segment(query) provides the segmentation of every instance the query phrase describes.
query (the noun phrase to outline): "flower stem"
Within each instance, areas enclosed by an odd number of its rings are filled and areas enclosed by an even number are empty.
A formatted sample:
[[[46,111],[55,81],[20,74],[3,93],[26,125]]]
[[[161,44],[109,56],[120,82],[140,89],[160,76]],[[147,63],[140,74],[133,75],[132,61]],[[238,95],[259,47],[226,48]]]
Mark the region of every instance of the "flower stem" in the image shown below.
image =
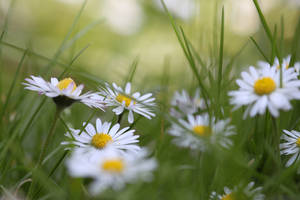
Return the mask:
[[[47,150],[50,143],[51,138],[53,137],[55,128],[60,114],[63,109],[59,107],[56,107],[56,110],[53,122],[49,132],[45,141],[42,148],[39,158],[38,163],[37,161],[36,166],[33,170],[32,174],[33,180],[31,184],[28,192],[27,199],[30,199],[34,193],[34,188],[36,188],[36,181],[34,180],[34,176],[38,170],[39,170],[41,166]]]
[[[118,123],[120,124],[125,111],[121,113],[118,117]]]

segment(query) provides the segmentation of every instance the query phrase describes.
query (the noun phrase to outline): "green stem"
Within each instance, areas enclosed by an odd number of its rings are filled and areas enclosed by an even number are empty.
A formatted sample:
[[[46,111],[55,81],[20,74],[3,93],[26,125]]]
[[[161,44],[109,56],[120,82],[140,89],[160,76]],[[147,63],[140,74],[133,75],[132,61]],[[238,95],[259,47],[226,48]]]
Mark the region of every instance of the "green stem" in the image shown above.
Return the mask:
[[[42,149],[37,165],[41,165],[43,160],[45,156],[46,151],[50,143],[51,138],[53,137],[55,128],[58,120],[59,118],[60,112],[63,110],[57,107],[56,110],[55,116],[51,127],[46,139],[42,148]]]
[[[27,197],[27,199],[30,199],[34,193],[34,189],[36,188],[36,182],[34,179],[34,175],[37,170],[39,170],[42,164],[42,162],[45,156],[47,150],[50,143],[51,138],[53,138],[55,128],[60,114],[63,109],[58,107],[56,107],[56,110],[54,119],[51,127],[46,139],[44,143],[40,154],[39,159],[34,170],[33,169],[32,178],[33,180],[30,186],[29,191]]]
[[[273,116],[272,118],[274,129],[275,134],[274,135],[272,138],[272,144],[274,147],[276,158],[278,159],[277,162],[280,163],[280,151],[279,147],[280,141],[280,135],[277,122],[275,118]]]
[[[125,111],[121,113],[118,117],[118,122],[120,125],[121,122]]]

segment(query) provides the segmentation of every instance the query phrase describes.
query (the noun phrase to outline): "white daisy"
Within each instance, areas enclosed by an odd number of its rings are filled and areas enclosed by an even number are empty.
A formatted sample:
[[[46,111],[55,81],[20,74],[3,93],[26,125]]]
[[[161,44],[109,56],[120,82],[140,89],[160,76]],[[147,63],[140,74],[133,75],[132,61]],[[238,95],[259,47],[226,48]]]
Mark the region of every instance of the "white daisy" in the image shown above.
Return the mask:
[[[283,130],[284,133],[281,137],[281,139],[285,141],[280,144],[280,153],[283,155],[292,155],[290,159],[287,161],[286,166],[287,168],[295,162],[299,160],[300,148],[300,132],[292,130],[292,131]]]
[[[282,77],[282,89],[280,86],[280,71],[270,65],[257,70],[252,65],[249,69],[250,73],[246,72],[241,72],[242,79],[239,79],[236,81],[240,88],[236,91],[231,91],[227,94],[232,97],[230,103],[235,105],[235,109],[245,105],[249,105],[244,114],[244,119],[248,114],[252,117],[258,114],[264,114],[267,108],[274,117],[278,117],[280,109],[285,110],[290,110],[292,107],[289,100],[296,99],[300,99],[300,82],[297,78],[297,73],[291,68],[283,70]]]
[[[120,129],[120,124],[116,124],[112,126],[110,122],[104,122],[103,124],[99,118],[96,121],[96,127],[89,123],[86,127],[84,132],[83,130],[79,136],[80,130],[70,129],[71,132],[67,132],[65,135],[73,140],[64,142],[61,144],[73,144],[81,148],[85,148],[87,152],[93,154],[93,152],[89,152],[95,150],[100,151],[108,147],[123,151],[135,152],[140,150],[140,147],[137,145],[138,141],[139,135],[134,135],[135,130],[131,130],[127,127]],[[86,124],[84,122],[83,126]]]
[[[286,56],[288,57],[283,58],[282,62],[282,66],[281,64],[283,70],[286,70],[290,68],[293,68],[297,73],[299,76],[300,66],[300,62],[295,62],[293,66],[290,66],[291,56],[291,55]],[[279,70],[280,68],[280,63],[278,58],[276,57],[274,60],[274,62],[272,66],[277,68],[275,69]],[[268,62],[260,61],[259,60],[258,65],[263,68],[266,67],[270,66]]]
[[[42,77],[31,76],[31,78],[26,78],[27,83],[22,84],[26,86],[25,89],[36,91],[40,94],[43,94],[47,96],[52,98],[55,103],[59,106],[64,107],[69,107],[72,103],[76,102],[80,102],[90,107],[98,108],[103,110],[104,106],[104,98],[96,93],[88,92],[84,94],[80,95],[84,86],[82,84],[77,87],[74,81],[70,78],[66,78],[60,81],[55,78],[51,78],[51,82],[46,82]]]
[[[192,97],[188,94],[186,90],[182,90],[181,93],[177,91],[175,93],[171,101],[172,108],[171,108],[170,112],[171,116],[172,116],[177,118],[185,116],[189,114],[193,114],[197,112],[206,108],[204,100],[200,98],[200,91],[198,88],[195,93],[194,97]]]
[[[103,151],[99,151],[95,152],[96,156],[92,160],[85,156],[81,149],[77,149],[73,152],[72,156],[68,159],[66,164],[71,176],[76,177],[90,177],[94,179],[89,189],[92,194],[98,194],[107,188],[111,188],[115,190],[119,190],[123,188],[126,183],[131,183],[137,180],[151,181],[152,175],[152,171],[156,168],[157,164],[155,159],[151,158],[146,158],[148,153],[144,148],[139,151],[131,154],[121,154],[108,148]]]
[[[212,192],[212,194],[210,196],[210,200],[235,200],[239,199],[256,200],[262,200],[266,197],[264,196],[266,195],[262,194],[262,187],[254,187],[255,183],[254,182],[250,182],[248,185],[243,187],[241,184],[239,187],[236,187],[232,190],[227,187],[224,187],[224,194],[222,195],[215,193],[217,192]]]
[[[221,120],[216,122],[214,118],[212,118],[211,126],[209,122],[209,117],[207,113],[202,115],[195,115],[197,116],[189,115],[187,116],[188,121],[182,119],[178,119],[179,123],[175,123],[173,122],[171,127],[168,132],[172,135],[176,137],[174,141],[178,146],[187,147],[194,149],[200,149],[200,151],[205,151],[207,147],[207,144],[215,145],[216,144],[226,148],[228,148],[232,145],[232,141],[228,137],[235,134],[234,127],[229,125],[229,120]]]
[[[150,119],[155,116],[155,115],[151,109],[151,107],[155,106],[154,100],[156,99],[152,97],[152,93],[149,93],[142,95],[138,92],[131,94],[131,83],[127,83],[125,89],[125,91],[114,83],[112,84],[113,88],[109,87],[111,86],[107,84],[105,89],[104,87],[102,93],[106,96],[107,100],[107,106],[115,106],[117,107],[112,110],[116,115],[120,115],[124,110],[125,109],[129,111],[128,117],[128,121],[129,123],[133,123],[134,119],[133,112],[137,113],[149,119]]]

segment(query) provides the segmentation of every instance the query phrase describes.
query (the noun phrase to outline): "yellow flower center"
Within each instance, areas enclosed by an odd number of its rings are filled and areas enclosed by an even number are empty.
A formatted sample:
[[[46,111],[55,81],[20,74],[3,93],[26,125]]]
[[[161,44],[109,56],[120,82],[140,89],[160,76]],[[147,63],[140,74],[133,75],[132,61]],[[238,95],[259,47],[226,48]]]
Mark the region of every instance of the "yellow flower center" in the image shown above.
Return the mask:
[[[211,130],[209,126],[196,125],[198,126],[194,126],[193,129],[194,133],[195,133],[200,136],[206,136],[211,134]]]
[[[77,87],[74,81],[70,78],[66,78],[60,81],[59,82],[59,83],[55,86],[61,90],[63,90],[67,88],[68,88],[68,86],[72,83],[73,83],[73,87],[72,92],[74,92]]]
[[[297,146],[300,147],[300,137],[299,137],[296,142]]]
[[[228,194],[222,197],[221,200],[234,200],[234,198],[233,198],[231,193],[229,194]]]
[[[108,142],[112,141],[112,137],[110,135],[102,133],[96,133],[92,138],[91,144],[96,148],[100,149],[104,148],[107,144]]]
[[[118,94],[118,97],[117,95],[116,99],[118,102],[123,103],[125,100],[125,105],[128,107],[130,104],[132,100],[131,98],[130,100],[130,98],[120,94]],[[137,102],[133,102],[134,104]]]
[[[273,92],[276,88],[276,84],[274,80],[272,78],[268,77],[263,77],[265,78],[262,78],[256,81],[254,85],[254,90],[256,94],[260,95],[269,94]]]
[[[288,69],[289,68],[289,64],[286,64],[285,69]],[[277,65],[277,70],[279,70],[280,69],[280,65]]]
[[[102,165],[102,169],[109,172],[118,173],[122,172],[124,168],[124,164],[122,160],[118,159],[112,159],[114,160],[109,160],[105,161]]]

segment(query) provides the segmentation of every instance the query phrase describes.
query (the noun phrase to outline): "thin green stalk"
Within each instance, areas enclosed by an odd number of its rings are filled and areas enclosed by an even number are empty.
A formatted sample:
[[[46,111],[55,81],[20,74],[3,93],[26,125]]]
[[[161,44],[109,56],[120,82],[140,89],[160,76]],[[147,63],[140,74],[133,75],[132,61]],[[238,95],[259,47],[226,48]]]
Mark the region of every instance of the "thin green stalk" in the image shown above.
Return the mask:
[[[48,176],[49,178],[53,175],[56,170],[60,165],[63,161],[70,151],[71,150],[66,150],[64,153],[57,162],[51,170]],[[35,199],[39,194],[42,190],[42,187],[39,187],[38,191],[34,194],[32,199]]]
[[[7,13],[7,15],[6,15],[3,27],[3,31],[1,33],[0,38],[0,42],[2,41],[4,37],[6,32],[7,32],[8,23],[11,15],[13,6],[14,6],[15,0],[11,0],[13,1],[10,1],[10,3]],[[2,56],[2,46],[0,45],[0,71],[4,71],[2,70],[1,69],[3,66],[3,62],[1,58]],[[2,74],[1,72],[0,75],[0,96],[2,92],[2,81],[3,79],[1,78]],[[1,104],[0,107],[1,109]]]
[[[34,178],[35,171],[40,169],[41,166],[47,150],[51,140],[53,138],[55,130],[56,125],[59,118],[60,112],[61,114],[62,109],[58,107],[56,107],[56,110],[53,122],[45,141],[42,147],[42,149],[37,163],[33,173],[33,181],[30,185],[29,191],[27,197],[27,199],[32,197],[35,187],[37,187]]]
[[[218,98],[219,100],[221,85],[222,78],[223,66],[223,56],[224,40],[224,6],[222,9],[221,26],[220,43],[219,52],[219,56],[218,73]]]
[[[23,62],[26,56],[27,52],[28,51],[25,51],[19,63],[16,71],[12,82],[7,95],[6,98],[6,100],[2,109],[1,116],[0,114],[0,119],[4,119],[3,118],[5,114],[6,109],[9,102],[10,98],[12,94],[12,92],[15,86],[17,78],[19,74],[21,68],[23,64]],[[1,127],[3,120],[1,120],[0,123],[0,127]]]
[[[118,119],[119,120],[116,122],[120,124],[124,115],[124,111],[125,112],[124,110],[119,116],[118,114]]]
[[[275,39],[276,41],[276,38],[273,38],[272,33],[263,14],[261,9],[259,5],[257,0],[253,0],[253,2],[255,6],[259,16],[261,22],[266,33],[268,38],[270,41],[270,42],[272,46]],[[276,53],[279,60],[281,63],[281,59],[280,54],[276,45],[274,47],[275,54]],[[273,51],[273,48],[272,49]]]
[[[184,40],[188,55],[189,59],[190,65],[198,81],[199,85],[201,89],[201,93],[204,99],[205,104],[208,111],[210,114],[209,103],[208,105],[209,94],[204,86],[204,85],[199,74],[197,69],[193,57],[192,59],[192,54],[188,44],[188,41],[182,28],[180,27],[181,32]]]
[[[94,116],[96,114],[97,110],[95,110],[90,116],[86,122],[85,124],[80,131],[78,135],[82,135],[81,134],[86,127],[90,121]]]
[[[193,72],[197,79],[200,87],[201,88],[201,92],[208,110],[209,111],[208,101],[209,97],[209,95],[206,89],[203,84],[200,76],[197,69],[190,50],[189,47],[187,39],[185,36],[183,29],[180,27],[181,34],[180,34],[176,24],[166,5],[163,0],[161,0],[163,7],[169,17],[172,27],[180,44],[185,55]],[[184,40],[183,41],[181,37],[183,37]]]
[[[22,132],[20,136],[20,141],[24,141],[23,140],[25,136],[25,132],[26,134],[32,124],[37,115],[46,101],[47,100],[47,96],[46,98],[45,96],[39,105],[36,109],[33,114],[30,118],[26,126]]]
[[[294,64],[296,60],[297,53],[300,37],[300,17],[299,15],[297,26],[295,31],[293,40],[291,50],[291,54],[292,54],[290,62],[290,66],[294,66]]]
[[[130,70],[126,79],[125,78],[124,86],[125,86],[127,82],[132,82],[134,76],[139,62],[139,57],[136,57],[131,65]]]
[[[277,120],[276,122],[276,118],[272,117],[273,127],[274,136],[272,138],[272,144],[275,151],[275,154],[278,162],[280,163],[280,151],[279,147],[280,141],[280,135]]]
[[[250,37],[250,39],[253,43],[257,49],[264,58],[268,63],[272,64],[272,63],[267,57],[264,53],[263,51],[253,37]]]
[[[85,0],[82,5],[74,20],[65,37],[59,47],[55,54],[48,65],[45,67],[44,72],[48,73],[52,67],[55,63],[56,61],[62,53],[64,49],[65,45],[72,33],[74,28],[77,24],[82,14],[87,2],[87,0]]]

